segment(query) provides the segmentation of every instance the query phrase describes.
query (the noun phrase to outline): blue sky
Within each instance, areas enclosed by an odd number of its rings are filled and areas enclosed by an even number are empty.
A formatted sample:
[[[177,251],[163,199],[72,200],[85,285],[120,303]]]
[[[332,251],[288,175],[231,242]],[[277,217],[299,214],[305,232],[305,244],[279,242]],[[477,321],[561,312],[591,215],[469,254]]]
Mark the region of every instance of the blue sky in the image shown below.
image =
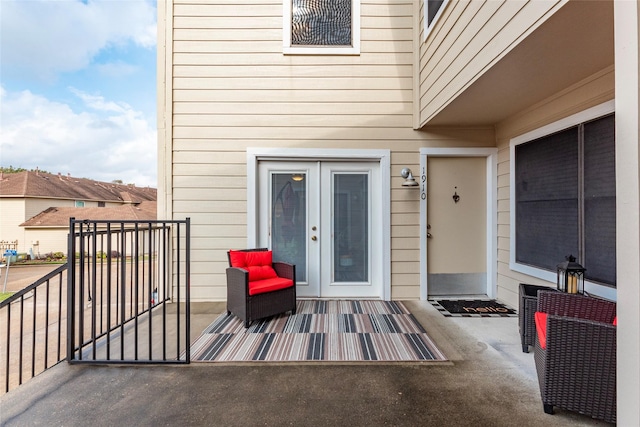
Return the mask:
[[[140,186],[157,187],[156,67],[156,0],[0,0],[0,165],[32,169],[38,167],[49,172],[104,181],[120,180]]]

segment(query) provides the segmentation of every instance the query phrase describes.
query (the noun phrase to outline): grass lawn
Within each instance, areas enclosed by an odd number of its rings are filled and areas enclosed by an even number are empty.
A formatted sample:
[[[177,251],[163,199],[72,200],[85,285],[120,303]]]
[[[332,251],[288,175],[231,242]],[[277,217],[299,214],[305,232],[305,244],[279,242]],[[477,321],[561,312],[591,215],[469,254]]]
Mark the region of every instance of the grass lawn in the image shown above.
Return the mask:
[[[2,301],[8,298],[12,295],[13,295],[13,292],[0,292],[0,301]]]

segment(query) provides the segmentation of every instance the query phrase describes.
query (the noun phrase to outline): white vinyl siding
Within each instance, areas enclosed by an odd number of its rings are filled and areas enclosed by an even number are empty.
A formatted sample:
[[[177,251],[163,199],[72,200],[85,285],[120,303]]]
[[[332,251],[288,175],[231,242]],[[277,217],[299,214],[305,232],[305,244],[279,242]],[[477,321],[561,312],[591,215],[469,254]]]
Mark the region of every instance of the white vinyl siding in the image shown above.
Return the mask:
[[[231,248],[244,248],[247,243],[247,187],[246,149],[252,147],[271,147],[391,150],[391,299],[418,299],[420,286],[419,233],[419,193],[401,187],[400,170],[406,166],[418,170],[420,148],[431,145],[454,144],[485,146],[494,144],[492,129],[462,129],[439,133],[413,131],[413,52],[414,14],[417,8],[413,1],[371,0],[361,2],[361,55],[282,55],[282,3],[270,1],[237,1],[232,5],[223,1],[176,0],[161,8],[160,27],[173,21],[173,27],[161,32],[169,38],[158,42],[171,50],[158,54],[172,63],[159,65],[165,85],[161,86],[159,111],[167,111],[159,119],[161,129],[159,195],[160,214],[177,219],[192,217],[192,295],[195,300],[224,300],[226,296],[225,280],[226,251]]]

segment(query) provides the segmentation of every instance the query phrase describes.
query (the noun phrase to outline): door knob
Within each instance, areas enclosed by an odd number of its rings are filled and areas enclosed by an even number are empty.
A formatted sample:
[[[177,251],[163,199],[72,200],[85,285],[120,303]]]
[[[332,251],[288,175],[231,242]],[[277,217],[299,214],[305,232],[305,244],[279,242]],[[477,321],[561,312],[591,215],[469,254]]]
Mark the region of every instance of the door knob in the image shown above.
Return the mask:
[[[316,241],[317,239],[317,238],[315,235],[311,237],[312,242],[313,241]]]
[[[427,237],[428,238],[432,238],[432,236],[430,232],[427,232],[426,238]]]

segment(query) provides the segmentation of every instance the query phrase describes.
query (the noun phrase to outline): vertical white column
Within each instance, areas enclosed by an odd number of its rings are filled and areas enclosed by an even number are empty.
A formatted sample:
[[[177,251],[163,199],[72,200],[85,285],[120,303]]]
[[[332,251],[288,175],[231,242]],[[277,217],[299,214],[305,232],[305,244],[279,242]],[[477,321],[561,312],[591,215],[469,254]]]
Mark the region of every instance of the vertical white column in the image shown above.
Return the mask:
[[[639,101],[640,88],[639,81],[639,7],[637,1],[614,1],[615,38],[615,96],[616,130],[617,260],[617,294],[619,323],[617,338],[617,423],[623,426],[640,425],[640,328],[640,175],[638,142],[640,138]]]

